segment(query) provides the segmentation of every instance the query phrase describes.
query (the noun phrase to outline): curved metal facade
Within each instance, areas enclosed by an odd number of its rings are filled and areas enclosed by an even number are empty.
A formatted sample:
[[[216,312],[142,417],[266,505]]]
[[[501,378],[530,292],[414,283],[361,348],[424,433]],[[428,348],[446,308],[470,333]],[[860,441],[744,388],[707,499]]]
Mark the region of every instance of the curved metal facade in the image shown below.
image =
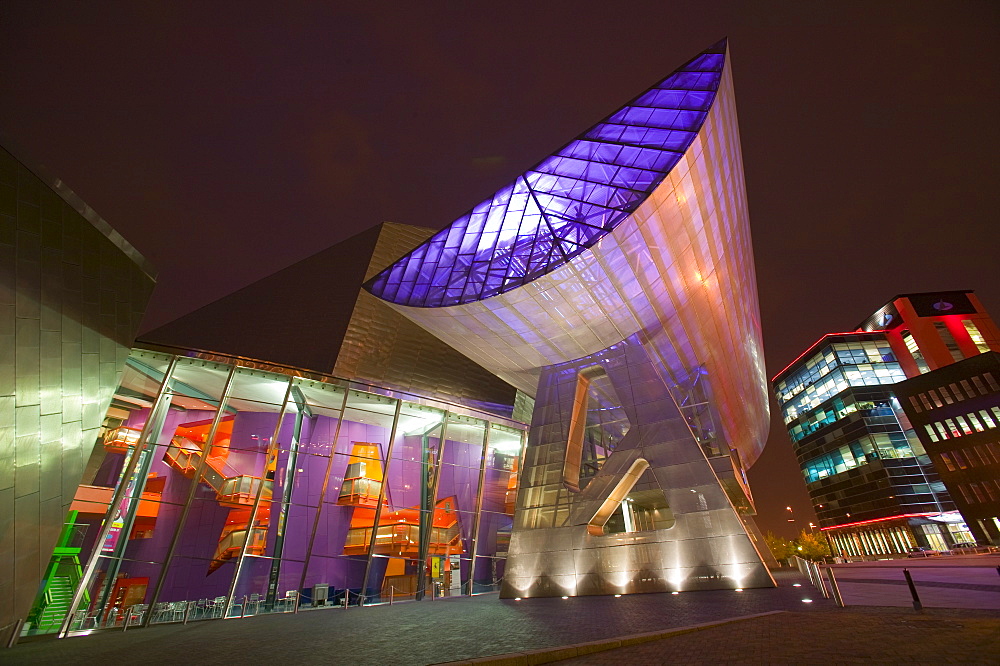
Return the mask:
[[[773,586],[761,557],[762,546],[746,513],[750,503],[741,468],[757,459],[767,434],[768,412],[755,281],[733,90],[725,42],[720,42],[592,128],[369,281],[367,289],[495,374],[537,398],[521,471],[502,597],[564,596]]]
[[[541,368],[591,355],[636,334],[655,360],[667,386],[684,386],[692,374],[703,373],[711,388],[710,399],[729,447],[736,448],[747,467],[759,456],[768,430],[768,410],[758,306],[735,104],[726,45],[717,44],[580,137],[597,136],[612,118],[632,118],[633,125],[605,143],[638,149],[650,146],[642,129],[693,133],[679,157],[663,162],[664,174],[644,176],[653,185],[603,217],[601,229],[575,246],[580,251],[554,259],[551,246],[544,261],[528,253],[519,274],[497,286],[482,286],[476,299],[467,301],[471,285],[488,267],[469,259],[459,280],[455,266],[440,268],[443,249],[435,250],[434,239],[467,237],[478,207],[372,280],[366,287],[408,317],[526,393],[535,394]],[[652,110],[642,118],[634,109],[651,96],[700,92],[714,97],[702,121],[672,131],[670,121],[660,128]],[[507,206],[500,208],[485,206],[496,215],[516,215],[523,225],[545,226],[542,240],[560,235],[543,206],[535,217]],[[504,217],[493,235],[496,256],[509,263],[509,248],[503,242]],[[576,211],[584,223],[594,208],[588,201],[562,211]],[[601,186],[618,188],[616,169],[606,168]],[[533,183],[538,166],[521,177],[524,183]],[[528,191],[526,206],[545,203]],[[567,183],[567,198],[580,189]],[[684,68],[699,67],[707,71],[692,74]]]

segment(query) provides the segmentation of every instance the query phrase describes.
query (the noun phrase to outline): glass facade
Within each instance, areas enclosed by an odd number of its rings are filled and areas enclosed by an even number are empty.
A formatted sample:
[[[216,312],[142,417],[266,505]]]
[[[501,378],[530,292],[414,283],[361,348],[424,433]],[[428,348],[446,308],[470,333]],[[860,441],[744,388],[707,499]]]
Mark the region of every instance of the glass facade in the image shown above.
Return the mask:
[[[525,426],[515,421],[453,405],[299,371],[273,372],[222,361],[133,349],[105,422],[103,439],[94,450],[24,633],[30,634],[290,611],[300,608],[479,593],[497,589],[504,567]]]
[[[532,168],[374,278],[369,287],[379,297],[399,304],[421,307],[439,307],[477,301],[510,291],[558,268],[596,243],[628,216],[653,192],[689,149],[707,117],[721,83],[726,49],[716,47],[703,53]]]
[[[826,344],[796,365],[794,369],[774,385],[786,426],[796,420],[795,426],[789,427],[789,432],[794,441],[799,441],[816,430],[843,417],[859,407],[835,400],[828,409],[820,409],[820,405],[851,386],[866,386],[889,385],[905,379],[905,374],[893,354],[887,339],[876,334],[859,334]],[[810,418],[799,418],[808,413]]]
[[[826,335],[814,348],[779,374],[774,383],[776,396],[821,527],[826,530],[839,554],[847,556],[902,554],[914,545],[927,545],[941,525],[928,517],[954,512],[955,506],[893,392],[893,386],[906,378],[885,334],[862,332]],[[915,530],[910,523],[915,521],[928,528]]]

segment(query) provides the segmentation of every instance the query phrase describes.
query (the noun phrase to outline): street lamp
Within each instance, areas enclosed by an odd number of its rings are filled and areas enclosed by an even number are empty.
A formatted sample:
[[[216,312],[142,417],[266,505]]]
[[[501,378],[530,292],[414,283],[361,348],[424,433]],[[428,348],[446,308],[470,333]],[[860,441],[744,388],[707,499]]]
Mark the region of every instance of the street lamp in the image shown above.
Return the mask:
[[[787,506],[786,509],[788,512],[789,517],[786,522],[795,522],[793,511],[791,506]]]

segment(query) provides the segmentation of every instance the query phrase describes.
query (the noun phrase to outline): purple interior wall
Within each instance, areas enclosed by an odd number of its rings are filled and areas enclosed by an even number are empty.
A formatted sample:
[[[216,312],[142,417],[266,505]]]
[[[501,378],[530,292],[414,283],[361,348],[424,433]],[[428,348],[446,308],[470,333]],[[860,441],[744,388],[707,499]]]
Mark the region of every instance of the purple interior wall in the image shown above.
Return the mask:
[[[337,419],[320,415],[303,419],[282,553],[279,595],[299,588],[310,537],[316,523],[315,541],[304,581],[306,591],[317,583],[330,584],[332,597],[345,587],[360,592],[367,558],[342,555],[354,508],[336,504],[354,443],[377,443],[384,464],[388,451],[389,428],[347,420],[338,427]],[[235,571],[235,557],[209,575],[209,568],[231,508],[220,505],[214,490],[199,482],[159,602],[212,598],[227,594]],[[122,570],[130,576],[149,576],[152,590],[191,489],[191,480],[162,460],[168,442],[179,424],[211,418],[212,412],[170,410],[150,473],[166,478],[161,506],[151,538],[131,540]],[[454,497],[464,546],[463,573],[467,577],[482,444],[448,440],[444,446],[438,498]],[[276,524],[284,489],[295,416],[287,413],[278,432],[279,452],[276,466],[265,557],[247,557],[236,588],[236,596],[266,593],[275,549]],[[266,462],[269,443],[277,422],[277,413],[241,412],[235,415],[227,465],[241,474],[260,476]],[[387,512],[420,506],[422,436],[399,436],[386,478]],[[483,509],[497,513],[483,515],[480,553],[494,552],[497,528],[509,528],[510,518],[503,515],[503,494],[486,493]],[[117,480],[124,456],[109,453],[100,473],[109,484]],[[373,559],[369,594],[379,590],[388,558]],[[126,425],[142,428],[149,410],[138,410],[132,414]],[[496,484],[506,480],[506,473],[489,467],[486,482]],[[489,564],[477,566],[476,579],[489,579]],[[440,445],[437,438],[426,439],[432,451]],[[321,497],[325,482],[327,487],[325,498]]]

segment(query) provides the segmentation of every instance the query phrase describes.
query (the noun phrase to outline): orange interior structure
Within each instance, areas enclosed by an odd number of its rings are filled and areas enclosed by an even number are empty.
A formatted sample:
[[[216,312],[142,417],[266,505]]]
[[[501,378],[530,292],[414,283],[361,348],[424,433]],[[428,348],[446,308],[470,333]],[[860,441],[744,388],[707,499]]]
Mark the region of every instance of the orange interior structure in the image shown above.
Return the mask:
[[[204,420],[183,424],[178,427],[164,458],[166,462],[191,479],[202,465],[202,458],[208,449],[208,455],[199,481],[215,489],[218,502],[230,510],[212,561],[209,565],[210,574],[239,553],[247,543],[247,554],[262,555],[266,547],[266,535],[270,517],[270,505],[273,489],[273,477],[278,453],[274,446],[268,452],[264,477],[242,473],[227,463],[234,420],[232,416],[221,418],[211,445],[206,444],[212,420]],[[254,520],[253,508],[259,493],[260,501]]]

